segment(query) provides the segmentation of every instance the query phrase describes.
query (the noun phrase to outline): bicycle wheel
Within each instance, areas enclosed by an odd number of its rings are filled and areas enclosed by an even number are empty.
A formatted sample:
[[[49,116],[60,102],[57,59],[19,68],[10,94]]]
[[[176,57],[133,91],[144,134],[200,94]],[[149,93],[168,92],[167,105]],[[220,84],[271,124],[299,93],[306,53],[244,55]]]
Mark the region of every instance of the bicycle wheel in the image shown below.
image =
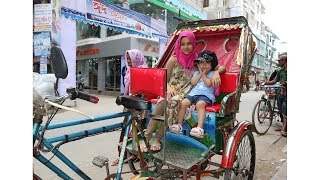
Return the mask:
[[[240,140],[237,143],[237,148],[233,164],[233,168],[231,169],[226,169],[225,173],[224,174],[224,180],[238,180],[236,179],[242,180],[246,179],[248,180],[252,180],[254,175],[255,163],[255,156],[256,152],[255,147],[255,143],[253,135],[251,131],[249,130],[245,130],[241,136]]]
[[[259,135],[263,135],[268,131],[272,124],[272,119],[273,119],[270,105],[266,102],[268,101],[264,99],[260,99],[255,105],[252,114],[252,122],[254,125],[257,131],[258,136]]]

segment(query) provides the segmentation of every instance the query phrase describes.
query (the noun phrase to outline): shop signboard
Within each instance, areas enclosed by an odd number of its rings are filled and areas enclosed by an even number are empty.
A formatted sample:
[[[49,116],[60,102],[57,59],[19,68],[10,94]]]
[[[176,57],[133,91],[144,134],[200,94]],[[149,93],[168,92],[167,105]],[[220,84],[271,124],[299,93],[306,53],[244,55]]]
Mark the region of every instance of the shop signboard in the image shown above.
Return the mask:
[[[34,42],[33,40],[34,46],[34,56],[37,56],[50,55],[51,44],[50,39],[50,32],[41,32],[43,33],[35,34],[34,37]]]
[[[34,7],[34,31],[36,32],[49,31],[51,30],[52,8],[51,4],[35,4]]]
[[[53,0],[51,1],[52,5],[52,16],[51,29],[52,41],[59,46],[61,46],[61,28],[60,17],[61,13],[60,8],[60,0]]]
[[[87,18],[93,21],[105,24],[109,24],[113,26],[122,27],[126,28],[127,29],[132,29],[146,35],[150,35],[150,28],[144,24],[131,18],[125,14],[125,12],[121,9],[125,9],[123,8],[117,7],[114,4],[99,0],[88,0],[86,1],[87,13]],[[148,24],[151,24],[151,22],[146,22],[149,19],[142,19]],[[125,10],[128,11],[128,9]]]

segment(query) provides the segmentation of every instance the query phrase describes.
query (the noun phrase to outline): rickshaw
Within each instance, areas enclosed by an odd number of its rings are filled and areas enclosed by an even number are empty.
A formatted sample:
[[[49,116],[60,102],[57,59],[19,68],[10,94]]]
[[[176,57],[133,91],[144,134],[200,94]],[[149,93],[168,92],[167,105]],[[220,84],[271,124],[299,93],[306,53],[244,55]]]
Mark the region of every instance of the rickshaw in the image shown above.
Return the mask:
[[[256,130],[250,121],[238,121],[235,116],[239,109],[239,104],[243,85],[241,79],[243,74],[248,73],[255,50],[255,44],[252,38],[252,33],[244,16],[223,19],[194,21],[180,23],[169,42],[163,55],[155,68],[131,68],[131,78],[130,91],[132,95],[128,96],[123,95],[116,98],[116,104],[124,106],[128,111],[94,117],[70,108],[61,105],[67,98],[72,100],[79,98],[94,103],[98,103],[98,98],[79,91],[74,88],[68,88],[66,96],[60,96],[41,98],[34,105],[33,134],[33,156],[63,179],[72,179],[70,176],[43,156],[41,152],[51,152],[61,160],[83,179],[91,179],[60,151],[59,147],[66,143],[79,140],[83,138],[120,129],[124,132],[123,140],[119,145],[121,152],[117,172],[110,175],[107,158],[100,156],[94,158],[93,163],[100,167],[107,166],[107,175],[105,179],[121,179],[123,163],[127,161],[131,171],[135,176],[131,179],[186,179],[194,175],[198,179],[204,176],[221,177],[225,179],[253,179],[254,174],[256,153],[254,138],[252,132]],[[197,115],[196,110],[192,111],[190,116],[183,125],[183,135],[172,134],[167,127],[166,116],[152,116],[157,97],[166,98],[166,73],[165,64],[173,52],[174,44],[180,32],[186,29],[193,31],[197,40],[196,50],[200,52],[205,49],[213,51],[217,54],[219,63],[227,68],[227,72],[221,75],[220,95],[216,98],[216,102],[211,106],[206,107],[206,119],[204,125],[204,138],[198,139],[189,135],[190,129],[197,124]],[[144,128],[151,117],[165,123],[165,136],[162,140],[162,147],[160,152],[154,153],[142,153],[139,145],[144,141],[150,151],[150,145],[144,138]],[[127,121],[70,134],[51,138],[44,138],[45,131],[53,129],[68,127],[127,116]],[[68,72],[63,53],[58,47],[52,47],[51,52],[52,65],[57,81],[61,78],[66,78]],[[60,123],[49,123],[60,108],[80,113],[88,118]],[[42,119],[45,114],[45,104],[59,108],[53,111],[45,123]],[[220,162],[210,161],[215,156],[221,156]],[[34,173],[34,180],[39,177]],[[215,169],[207,169],[211,165]],[[54,87],[57,92],[57,83]]]
[[[166,126],[164,130],[166,131],[165,136],[162,141],[163,146],[160,152],[156,153],[142,153],[139,147],[143,140],[149,150],[150,146],[142,132],[140,135],[128,140],[122,148],[126,148],[129,159],[138,156],[140,161],[136,164],[133,160],[129,160],[129,166],[134,174],[138,174],[137,178],[157,178],[166,179],[179,178],[186,179],[191,176],[195,176],[198,180],[202,175],[217,177],[223,175],[225,179],[253,179],[255,163],[255,143],[252,133],[255,129],[251,122],[245,121],[240,122],[236,120],[236,114],[239,109],[239,102],[243,86],[240,80],[242,75],[247,73],[251,64],[253,55],[255,51],[255,44],[252,38],[252,34],[244,17],[234,17],[234,18],[188,22],[179,24],[172,38],[168,44],[165,52],[155,69],[147,69],[131,68],[131,85],[130,89],[134,96],[121,96],[117,98],[117,104],[122,105],[135,113],[143,111],[151,111],[141,113],[137,122],[145,122],[144,118],[154,110],[157,100],[152,98],[162,96],[166,97],[166,75],[164,67],[173,51],[175,41],[183,30],[190,30],[194,32],[197,42],[196,48],[199,53],[205,49],[213,51],[217,54],[219,63],[227,68],[227,72],[221,75],[220,95],[216,97],[216,101],[214,105],[206,107],[206,118],[204,128],[205,133],[204,138],[198,139],[191,136],[189,132],[197,123],[197,114],[195,110],[191,112],[191,116],[183,123],[183,135],[177,135],[170,132]],[[211,162],[210,159],[215,155],[222,155],[220,163]],[[218,167],[214,170],[205,170],[209,164]],[[153,117],[161,121],[165,121],[167,117]],[[151,88],[150,84],[155,84]],[[143,125],[138,123],[138,127]]]

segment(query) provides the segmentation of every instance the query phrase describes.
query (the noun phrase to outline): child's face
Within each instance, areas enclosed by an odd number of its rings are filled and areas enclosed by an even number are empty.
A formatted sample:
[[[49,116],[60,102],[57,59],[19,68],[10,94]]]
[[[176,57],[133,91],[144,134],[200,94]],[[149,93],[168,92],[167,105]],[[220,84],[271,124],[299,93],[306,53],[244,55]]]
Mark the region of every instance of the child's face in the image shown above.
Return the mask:
[[[180,47],[181,45],[181,51],[185,54],[187,55],[188,54],[193,50],[192,44],[188,37],[183,37],[181,38],[181,42]]]
[[[202,70],[203,71],[208,70],[206,71],[210,71],[212,67],[211,64],[211,62],[203,61],[199,61],[198,64],[198,68]]]

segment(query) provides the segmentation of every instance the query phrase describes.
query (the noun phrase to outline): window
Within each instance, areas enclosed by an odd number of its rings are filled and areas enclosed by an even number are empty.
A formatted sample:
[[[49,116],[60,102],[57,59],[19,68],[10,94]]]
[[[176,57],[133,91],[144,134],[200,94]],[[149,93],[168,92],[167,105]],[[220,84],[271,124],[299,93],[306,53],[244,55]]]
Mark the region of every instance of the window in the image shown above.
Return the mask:
[[[116,35],[123,34],[121,32],[117,31],[116,31],[112,29],[107,28],[106,30],[107,32],[107,37]]]
[[[100,38],[100,31],[101,27],[100,26],[90,25],[88,22],[88,24],[81,22],[77,22],[77,40],[80,40],[88,38],[97,37],[95,38]]]
[[[203,7],[209,7],[209,0],[204,0],[203,3]]]
[[[226,6],[227,2],[227,0],[223,0],[223,6]]]
[[[216,19],[221,19],[221,13],[222,12],[218,11],[218,18]]]
[[[272,38],[270,34],[269,42],[273,41],[272,40]]]

